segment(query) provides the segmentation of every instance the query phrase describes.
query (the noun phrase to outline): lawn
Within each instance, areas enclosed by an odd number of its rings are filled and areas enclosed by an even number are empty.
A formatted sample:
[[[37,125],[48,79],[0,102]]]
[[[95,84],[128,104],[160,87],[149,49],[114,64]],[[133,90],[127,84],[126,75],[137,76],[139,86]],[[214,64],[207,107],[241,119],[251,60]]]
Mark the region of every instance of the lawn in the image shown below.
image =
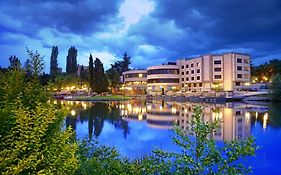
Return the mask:
[[[74,97],[70,100],[85,101],[121,101],[130,99],[130,97],[119,95],[112,95],[110,96],[80,96]]]

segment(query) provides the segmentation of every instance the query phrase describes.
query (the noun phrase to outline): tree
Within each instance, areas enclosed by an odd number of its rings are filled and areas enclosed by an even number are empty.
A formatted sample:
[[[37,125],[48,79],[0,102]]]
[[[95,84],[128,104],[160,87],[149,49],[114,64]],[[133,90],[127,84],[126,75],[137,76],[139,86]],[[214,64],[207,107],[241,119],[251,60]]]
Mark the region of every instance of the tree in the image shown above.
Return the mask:
[[[126,52],[125,52],[123,56],[123,60],[121,65],[121,69],[122,73],[126,71],[130,70],[129,67],[129,66],[131,63],[131,57],[128,56]]]
[[[116,88],[117,86],[120,82],[120,76],[118,72],[119,71],[114,70],[116,69],[111,68],[107,70],[106,73],[108,77],[109,81],[109,84],[111,88]]]
[[[10,69],[20,69],[21,65],[19,57],[18,59],[14,54],[14,56],[10,56],[9,60],[10,62],[9,70]]]
[[[26,66],[29,70],[27,71],[30,71],[32,75],[37,77],[42,74],[42,72],[44,68],[44,64],[43,59],[40,54],[36,51],[35,54],[31,49],[30,51],[27,47],[27,52],[29,56],[29,58]]]
[[[57,61],[58,53],[58,48],[57,46],[53,46],[52,49],[51,57],[50,58],[50,75],[53,76],[57,75],[58,73],[58,59]]]
[[[93,81],[95,92],[99,93],[103,92],[107,92],[108,90],[108,80],[106,74],[105,75],[104,70],[102,62],[97,58],[96,58],[94,62],[94,77]]]
[[[68,51],[67,59],[66,72],[69,74],[77,74],[77,68],[78,70],[77,63],[77,50],[76,48],[72,46]]]
[[[88,72],[84,67],[82,64],[80,71],[80,78],[82,82],[87,82],[88,78]]]
[[[271,93],[271,97],[272,101],[281,101],[281,78],[280,74],[276,74],[273,78],[271,83],[270,85]]]
[[[94,81],[94,71],[93,58],[91,54],[90,53],[89,62],[89,76],[88,83],[89,81],[89,86],[93,92],[94,90],[95,92]]]
[[[168,152],[158,149],[154,150],[157,166],[156,172],[165,172],[162,174],[233,174],[246,174],[250,173],[250,167],[246,167],[237,162],[239,159],[254,155],[257,148],[252,137],[245,140],[236,140],[229,142],[225,142],[224,146],[220,147],[216,144],[214,139],[210,138],[208,136],[216,131],[218,122],[210,123],[202,121],[202,112],[203,108],[200,106],[196,106],[192,116],[193,120],[189,123],[191,127],[189,131],[183,130],[177,125],[174,130],[176,134],[172,141],[183,150],[180,152]]]

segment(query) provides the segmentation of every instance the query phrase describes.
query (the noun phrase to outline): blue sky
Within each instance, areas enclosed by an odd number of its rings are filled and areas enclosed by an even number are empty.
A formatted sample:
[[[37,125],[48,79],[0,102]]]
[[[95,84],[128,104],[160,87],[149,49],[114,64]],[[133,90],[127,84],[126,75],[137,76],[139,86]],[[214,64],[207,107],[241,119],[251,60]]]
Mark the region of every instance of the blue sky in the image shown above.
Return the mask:
[[[23,0],[0,0],[0,66],[7,66],[9,55],[16,55],[23,61],[27,58],[26,47],[36,50],[44,56],[46,73],[49,71],[49,63],[52,45],[59,46],[59,64],[64,70],[68,48],[75,46],[78,50],[78,63],[87,65],[90,53],[102,60],[106,69],[115,61],[120,60],[125,50],[132,59],[132,68],[144,68],[151,65],[160,64],[180,58],[190,57],[210,53],[218,53],[232,51],[237,51],[251,54],[254,64],[263,63],[273,58],[281,58],[281,0],[211,0],[105,0]]]

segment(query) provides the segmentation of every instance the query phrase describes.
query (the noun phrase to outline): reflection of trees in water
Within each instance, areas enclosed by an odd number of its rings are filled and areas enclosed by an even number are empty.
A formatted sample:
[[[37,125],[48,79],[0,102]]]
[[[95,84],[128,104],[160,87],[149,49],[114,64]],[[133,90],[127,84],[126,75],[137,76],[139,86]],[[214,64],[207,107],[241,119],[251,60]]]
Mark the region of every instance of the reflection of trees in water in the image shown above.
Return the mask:
[[[114,125],[115,128],[124,130],[123,131],[124,137],[126,137],[129,132],[129,129],[128,124],[126,121],[122,120],[119,110],[115,105],[111,106],[109,104],[100,102],[96,102],[92,107],[86,110],[82,110],[80,113],[80,121],[83,121],[88,120],[88,133],[90,138],[92,137],[93,133],[97,138],[101,133],[104,125],[104,121],[107,121]],[[70,119],[74,121],[70,122],[75,125],[76,125],[77,120]]]
[[[269,122],[272,127],[276,127],[280,128],[281,126],[281,103],[272,103],[268,106],[270,107],[269,110]]]
[[[74,130],[76,130],[76,126],[77,118],[75,117],[67,116],[66,119],[66,127],[70,127]]]

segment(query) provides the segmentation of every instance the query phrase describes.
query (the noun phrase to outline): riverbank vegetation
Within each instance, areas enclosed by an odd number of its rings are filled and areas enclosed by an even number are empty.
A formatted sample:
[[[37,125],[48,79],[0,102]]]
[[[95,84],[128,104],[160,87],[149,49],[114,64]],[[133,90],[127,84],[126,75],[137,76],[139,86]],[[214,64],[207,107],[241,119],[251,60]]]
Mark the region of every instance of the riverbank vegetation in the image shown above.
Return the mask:
[[[160,149],[156,149],[150,154],[139,159],[128,159],[119,154],[116,148],[98,145],[95,141],[91,139],[87,141],[76,140],[74,132],[71,127],[64,127],[64,120],[69,110],[47,103],[50,97],[48,91],[40,84],[39,77],[42,72],[43,63],[40,54],[29,51],[30,62],[24,69],[20,67],[16,59],[12,60],[10,68],[4,73],[0,73],[0,172],[5,175],[12,174],[79,174],[83,175],[90,174],[179,174],[246,174],[250,172],[250,168],[242,165],[239,159],[254,155],[257,148],[252,137],[242,141],[236,140],[227,142],[222,146],[217,145],[210,135],[216,132],[219,121],[212,123],[205,123],[202,119],[202,108],[198,106],[194,109],[193,120],[189,124],[190,128],[189,131],[174,127],[175,136],[172,141],[181,148],[181,152],[170,152]]]

